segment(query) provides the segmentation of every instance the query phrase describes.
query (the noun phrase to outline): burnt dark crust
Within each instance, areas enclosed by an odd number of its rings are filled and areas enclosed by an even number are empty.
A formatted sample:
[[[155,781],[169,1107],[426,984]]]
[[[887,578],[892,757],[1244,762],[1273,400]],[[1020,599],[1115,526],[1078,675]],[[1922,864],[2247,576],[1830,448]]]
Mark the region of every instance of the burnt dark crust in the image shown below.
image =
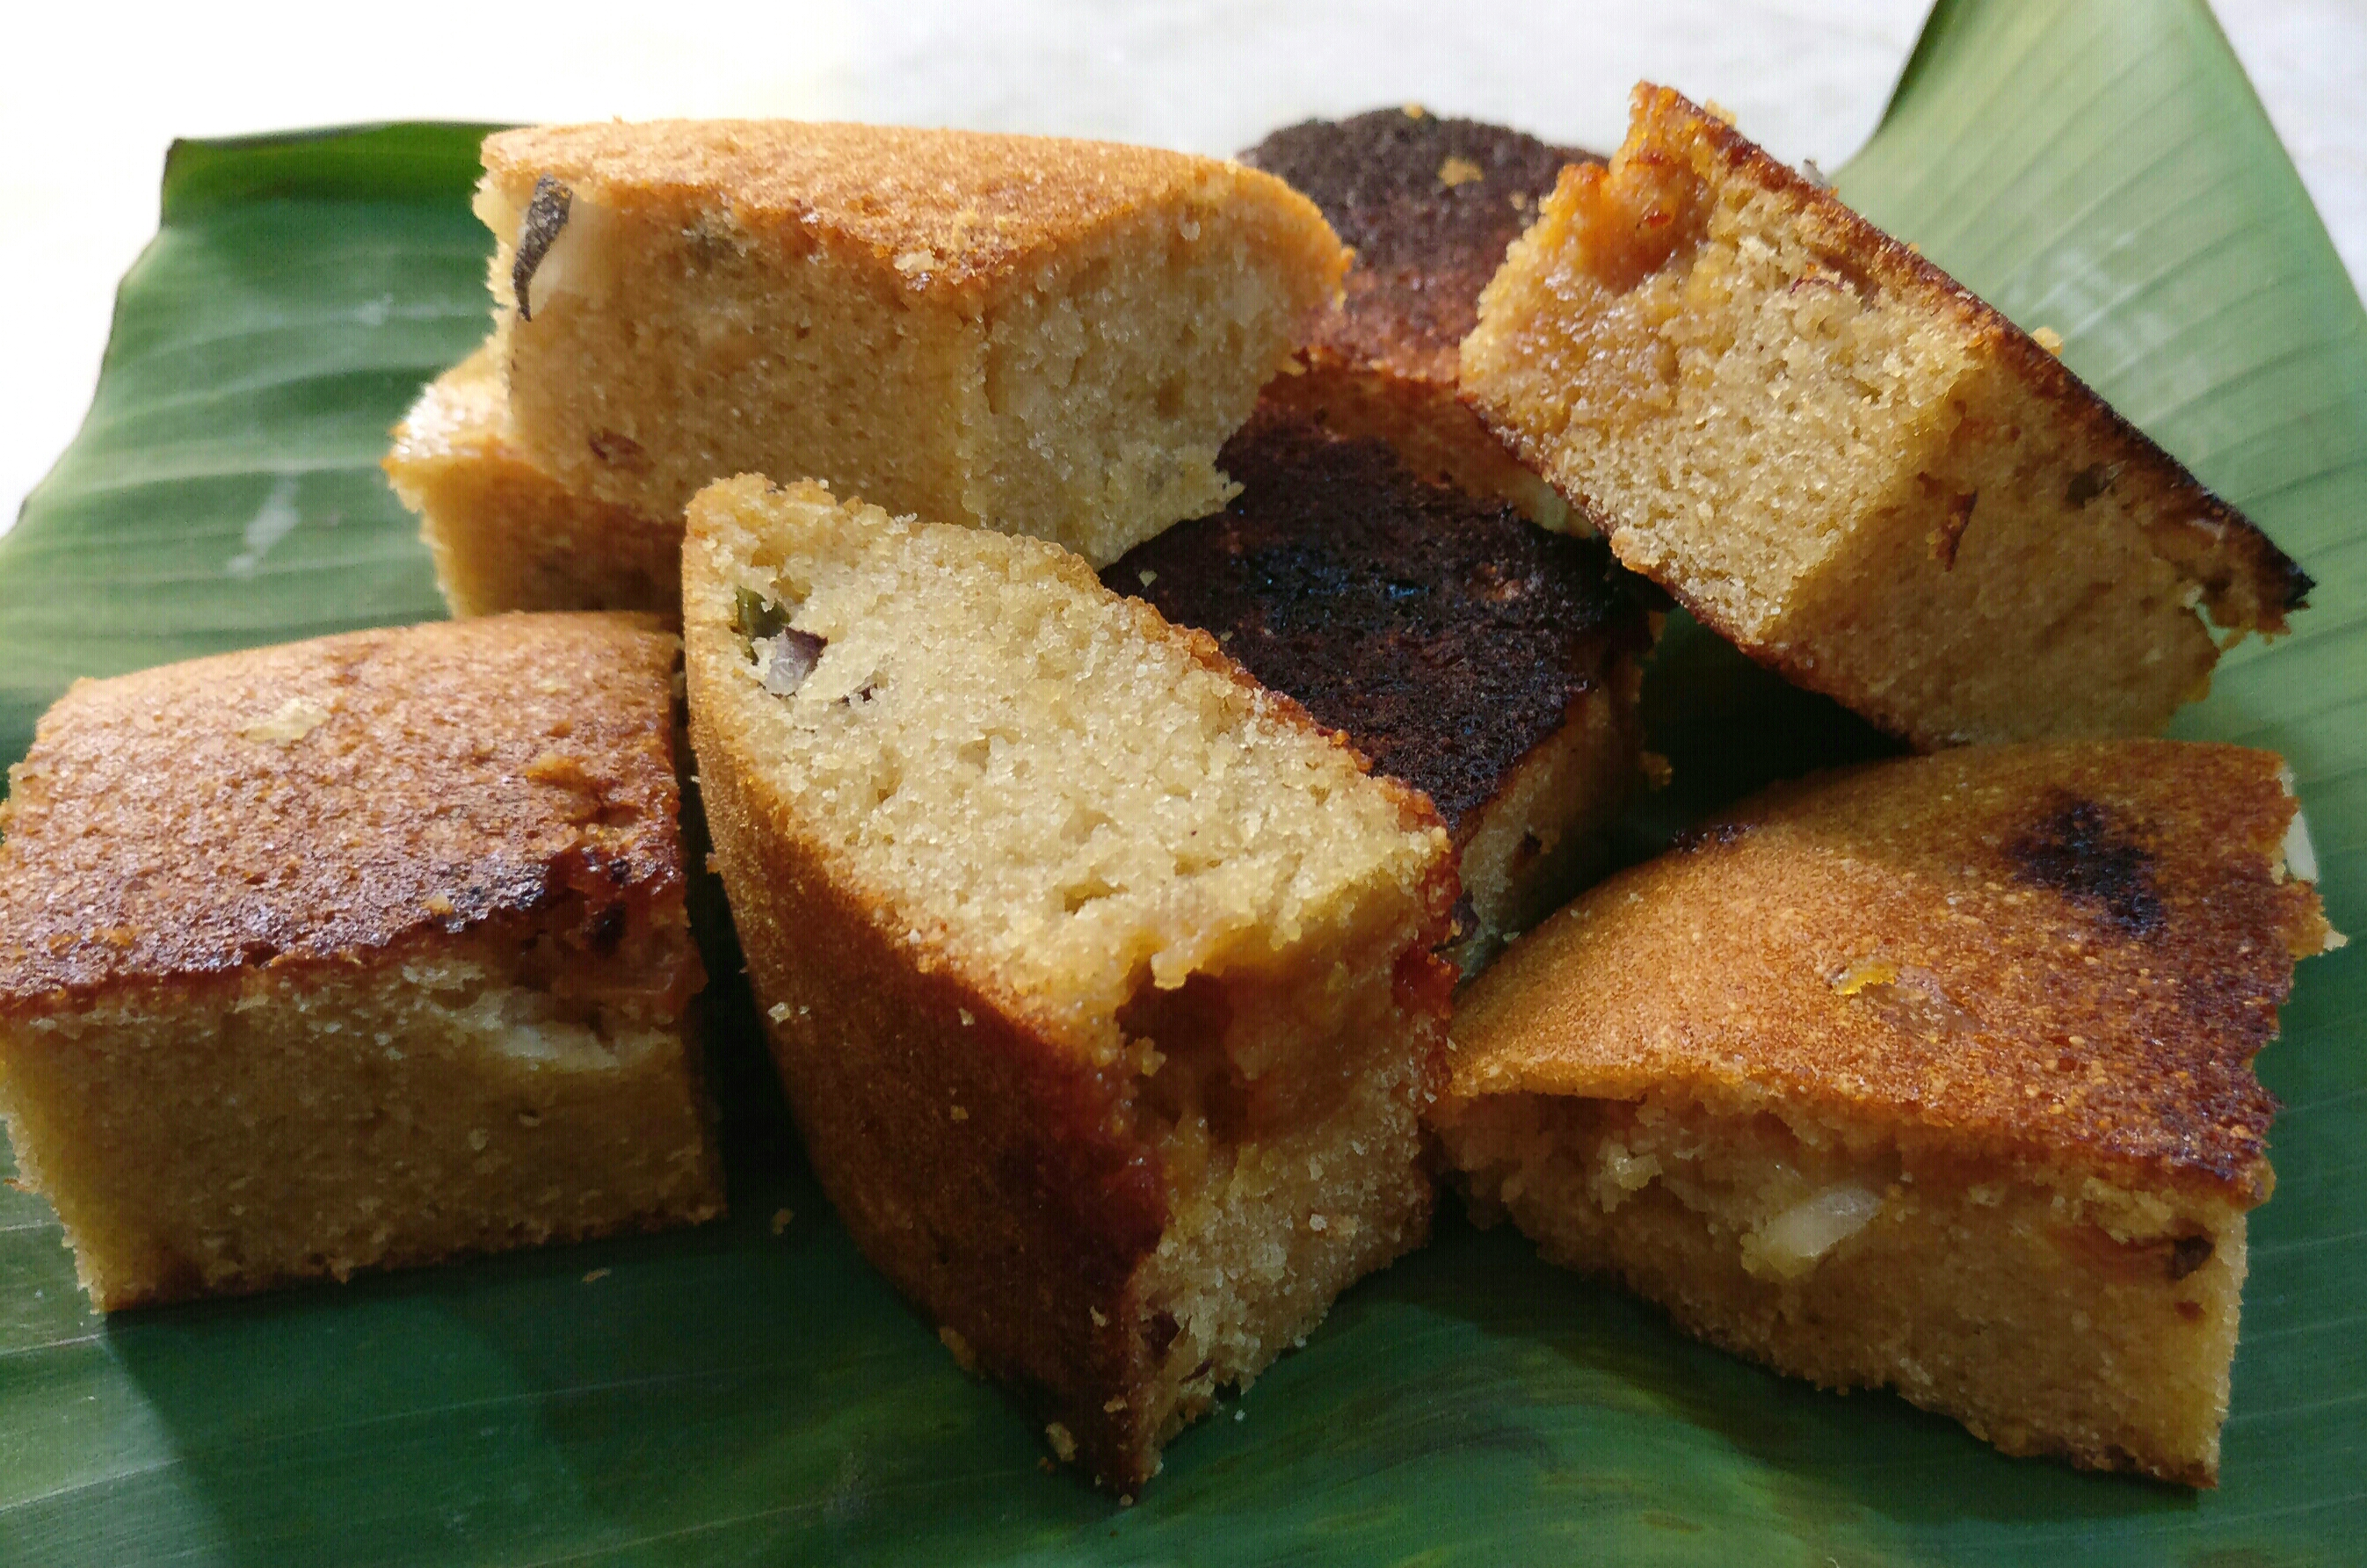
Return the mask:
[[[1416,479],[1383,441],[1333,437],[1309,418],[1264,404],[1220,454],[1220,465],[1245,488],[1225,511],[1180,525],[1128,553],[1102,574],[1112,589],[1146,599],[1172,623],[1203,629],[1260,682],[1303,705],[1319,725],[1343,733],[1376,770],[1425,791],[1455,834],[1497,793],[1520,759],[1565,724],[1571,702],[1602,682],[1614,659],[1648,646],[1647,614],[1603,542],[1545,532],[1508,507]]]
[[[1356,363],[1375,363],[1453,384],[1458,342],[1477,323],[1477,298],[1568,163],[1603,161],[1595,153],[1553,144],[1501,125],[1433,115],[1417,108],[1388,108],[1334,121],[1314,119],[1276,131],[1240,155],[1241,162],[1281,177],[1313,200],[1357,258],[1344,283],[1345,299],[1320,328],[1312,349]]]

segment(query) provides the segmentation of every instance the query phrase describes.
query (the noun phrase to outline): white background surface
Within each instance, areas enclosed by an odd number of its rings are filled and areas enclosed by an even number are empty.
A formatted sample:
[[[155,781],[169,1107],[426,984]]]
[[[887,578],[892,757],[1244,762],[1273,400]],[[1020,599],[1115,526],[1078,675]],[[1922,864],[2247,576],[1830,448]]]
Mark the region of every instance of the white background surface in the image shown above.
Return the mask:
[[[1920,26],[1925,0],[1615,0],[1524,6],[1503,0],[1012,0],[1008,3],[674,0],[528,5],[419,0],[391,8],[325,3],[107,6],[31,0],[0,29],[0,318],[9,322],[0,392],[0,527],[79,426],[106,339],[115,283],[153,232],[161,160],[171,139],[398,118],[522,121],[673,115],[787,115],[1075,133],[1229,153],[1290,120],[1412,101],[1607,151],[1620,139],[1627,86],[1647,76],[1734,109],[1743,130],[1784,159],[1837,166],[1869,135]],[[2358,282],[2367,276],[2367,0],[2222,0],[2218,14]]]

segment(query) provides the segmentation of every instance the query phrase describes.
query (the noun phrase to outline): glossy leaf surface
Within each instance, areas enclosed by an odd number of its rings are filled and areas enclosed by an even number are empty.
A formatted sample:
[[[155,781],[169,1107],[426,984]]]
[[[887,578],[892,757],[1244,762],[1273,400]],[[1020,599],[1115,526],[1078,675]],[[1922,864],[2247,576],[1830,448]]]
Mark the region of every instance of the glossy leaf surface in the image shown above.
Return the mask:
[[[743,1004],[726,989],[710,1033],[727,1105],[733,1218],[707,1229],[102,1322],[87,1312],[45,1204],[0,1189],[0,1563],[727,1563],[801,1561],[1458,1562],[2330,1562],[2354,1557],[2366,1490],[2367,943],[2308,966],[2261,1073],[2289,1105],[2276,1132],[2277,1196],[2259,1215],[2222,1490],[2203,1495],[1996,1456],[1953,1426],[1885,1396],[1819,1394],[1690,1343],[1621,1294],[1540,1266],[1519,1236],[1445,1221],[1432,1248],[1349,1293],[1308,1346],[1172,1448],[1166,1474],[1126,1510],[1040,1467],[1037,1437],[995,1393],[970,1381],[855,1253],[798,1162]],[[2199,4],[1942,5],[1874,142],[1840,176],[1843,194],[2029,325],[2058,328],[2069,364],[2271,531],[2321,583],[2292,638],[2240,652],[2180,731],[2276,747],[2293,760],[2338,926],[2367,932],[2367,319],[2232,57]],[[376,471],[386,429],[420,385],[484,331],[484,237],[468,210],[474,129],[399,126],[176,150],[159,237],[125,282],[103,380],[85,429],[0,547],[0,756],[20,755],[39,712],[72,677],[438,611],[423,550]],[[1698,639],[1664,661],[1654,699],[1699,804],[1747,778],[1842,754],[1864,739],[1812,706],[1766,708],[1750,676]],[[1749,746],[1713,761],[1718,711],[1774,712]]]

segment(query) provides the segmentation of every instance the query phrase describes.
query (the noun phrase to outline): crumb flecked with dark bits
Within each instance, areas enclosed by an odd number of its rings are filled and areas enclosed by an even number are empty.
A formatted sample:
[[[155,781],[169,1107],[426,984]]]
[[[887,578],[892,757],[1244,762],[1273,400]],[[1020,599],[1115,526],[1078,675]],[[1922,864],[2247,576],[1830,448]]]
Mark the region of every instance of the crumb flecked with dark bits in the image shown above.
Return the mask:
[[[538,177],[524,217],[514,254],[511,280],[520,319],[531,321],[530,282],[552,244],[564,229],[572,209],[572,189],[546,174]]]
[[[2106,806],[2090,800],[2067,799],[2006,848],[2009,860],[2022,876],[2078,902],[2100,907],[2115,924],[2138,936],[2151,935],[2161,927],[2166,914],[2154,883],[2151,854]]]
[[[1964,536],[1972,519],[1977,498],[1977,492],[1965,492],[1954,496],[1948,502],[1942,519],[1935,528],[1931,540],[1931,553],[1944,571],[1953,571]]]

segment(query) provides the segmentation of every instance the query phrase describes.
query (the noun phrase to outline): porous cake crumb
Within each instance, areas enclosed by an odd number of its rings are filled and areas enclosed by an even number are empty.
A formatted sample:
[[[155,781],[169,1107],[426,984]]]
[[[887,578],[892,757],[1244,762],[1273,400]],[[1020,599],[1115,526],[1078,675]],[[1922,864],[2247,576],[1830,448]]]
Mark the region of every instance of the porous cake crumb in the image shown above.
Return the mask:
[[[1974,748],[1885,763],[1771,790],[1657,860],[1610,879],[1531,934],[1464,994],[1453,1080],[1435,1114],[1444,1147],[1483,1215],[1508,1212],[1554,1262],[1618,1277],[1703,1338],[1829,1387],[1882,1386],[1958,1420],[1999,1449],[2204,1486],[2215,1482],[2245,1268],[2247,1216],[2273,1183],[2265,1146],[2274,1103],[2251,1071],[2302,959],[2334,944],[2313,888],[2287,858],[2297,814],[2275,756],[2233,746],[2126,740]]]
[[[1608,533],[1618,556],[1755,659],[1926,750],[1962,743],[2152,733],[2205,688],[2224,636],[2282,631],[2310,582],[2260,531],[2113,412],[2044,348],[1936,268],[1676,93],[1645,85],[1637,89],[1629,137],[1609,166],[1572,165],[1484,294],[1459,361],[1464,390],[1494,430]]]
[[[1271,176],[1217,160],[1115,144],[970,132],[786,121],[676,121],[527,129],[488,138],[478,209],[498,242],[493,274],[513,422],[522,448],[570,492],[670,517],[707,482],[750,469],[815,476],[931,519],[1036,534],[1104,563],[1172,522],[1215,509],[1229,494],[1216,452],[1337,290],[1349,258],[1313,206]]]
[[[1340,1289],[1422,1240],[1432,1202],[1418,1117],[1441,1071],[1450,970],[1433,957],[1455,894],[1451,842],[1431,807],[1226,660],[1213,641],[1104,590],[1082,559],[1036,540],[901,520],[809,483],[783,488],[746,476],[707,490],[690,506],[684,574],[693,738],[718,855],[775,1053],[817,1174],[859,1244],[979,1365],[1034,1407],[1055,1446],[1113,1491],[1131,1491],[1157,1470],[1160,1447],[1228,1383],[1244,1383],[1315,1326]]]
[[[701,1220],[721,1212],[720,1176],[688,1012],[704,978],[688,930],[674,757],[677,643],[643,617],[518,616],[346,635],[208,658],[73,687],[42,721],[0,814],[0,1099],[24,1179],[55,1204],[91,1300],[108,1310]]]

